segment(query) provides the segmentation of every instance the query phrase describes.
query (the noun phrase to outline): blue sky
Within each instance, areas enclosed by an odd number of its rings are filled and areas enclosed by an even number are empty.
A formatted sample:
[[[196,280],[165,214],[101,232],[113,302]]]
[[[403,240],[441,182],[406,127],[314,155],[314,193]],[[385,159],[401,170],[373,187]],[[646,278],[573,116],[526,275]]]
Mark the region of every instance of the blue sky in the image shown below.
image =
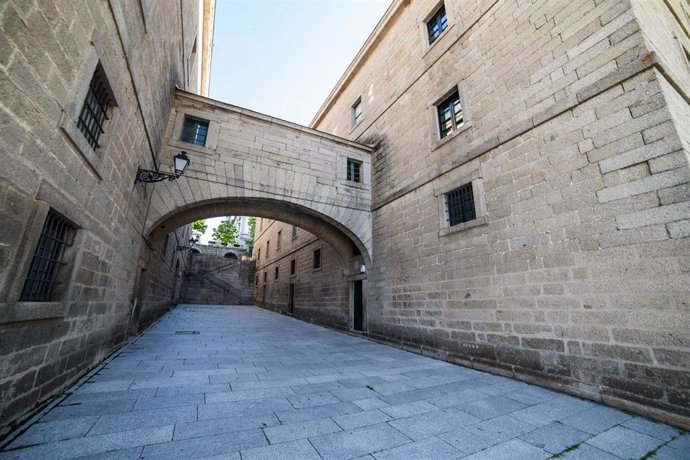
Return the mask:
[[[307,126],[385,12],[392,0],[217,0],[210,91],[209,97]],[[205,243],[211,238],[212,229],[218,225],[223,218],[207,219],[208,229],[201,241]]]
[[[217,0],[210,91],[210,97],[290,121],[307,125],[365,41],[390,4],[390,0]]]

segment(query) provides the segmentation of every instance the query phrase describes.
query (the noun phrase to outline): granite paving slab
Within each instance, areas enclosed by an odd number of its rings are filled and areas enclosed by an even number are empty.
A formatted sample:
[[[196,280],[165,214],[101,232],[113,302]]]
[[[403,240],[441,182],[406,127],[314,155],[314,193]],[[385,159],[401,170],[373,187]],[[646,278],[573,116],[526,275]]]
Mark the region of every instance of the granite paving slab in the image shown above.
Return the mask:
[[[529,384],[440,361],[252,307],[183,305],[172,310],[108,360],[79,385],[67,390],[65,398],[0,443],[0,459],[60,459],[65,458],[130,459],[348,459],[546,459],[596,459],[645,458],[689,460],[690,436],[677,428],[588,401]],[[200,334],[175,334],[192,330]]]

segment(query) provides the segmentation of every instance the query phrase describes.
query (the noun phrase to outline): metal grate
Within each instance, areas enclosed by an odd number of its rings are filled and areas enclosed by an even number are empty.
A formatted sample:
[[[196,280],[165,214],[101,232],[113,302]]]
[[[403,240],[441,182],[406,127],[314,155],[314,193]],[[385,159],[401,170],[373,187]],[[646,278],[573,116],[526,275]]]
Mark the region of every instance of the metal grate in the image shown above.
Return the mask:
[[[469,183],[453,190],[446,195],[447,203],[447,209],[449,225],[452,226],[473,220],[476,218],[475,208],[473,195],[472,184]]]
[[[348,158],[347,163],[347,180],[358,183],[361,181],[361,177],[360,173],[361,169],[361,165],[362,163]]]
[[[436,40],[447,27],[447,17],[445,7],[443,4],[438,11],[431,17],[427,23],[428,35],[430,45]]]
[[[208,122],[195,119],[185,116],[182,137],[182,141],[205,147],[208,129]]]
[[[459,93],[456,91],[439,105],[438,106],[439,134],[441,139],[445,138],[450,133],[463,126],[464,120],[461,104],[459,98]]]
[[[100,137],[104,132],[104,122],[108,119],[107,112],[109,107],[112,103],[112,97],[107,82],[103,73],[99,66],[92,77],[84,104],[78,120],[78,127],[94,150],[100,147],[98,141]]]
[[[74,228],[69,222],[51,210],[46,219],[39,240],[27,277],[25,281],[20,299],[22,301],[52,301],[53,292],[57,282],[57,275],[59,267],[63,265],[62,259],[65,248],[71,246],[68,240],[70,230]]]

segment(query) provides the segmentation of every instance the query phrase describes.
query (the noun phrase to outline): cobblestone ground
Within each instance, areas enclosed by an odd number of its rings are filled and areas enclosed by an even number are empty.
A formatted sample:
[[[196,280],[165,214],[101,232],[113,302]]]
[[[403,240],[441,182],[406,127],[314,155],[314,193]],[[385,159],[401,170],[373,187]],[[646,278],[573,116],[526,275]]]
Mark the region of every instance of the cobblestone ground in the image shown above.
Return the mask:
[[[237,459],[456,459],[596,459],[647,458],[670,459],[690,458],[690,436],[670,427],[597,404],[505,378],[442,362],[343,334],[252,307],[184,306],[174,309],[98,371],[90,379],[4,448],[0,458],[62,458],[183,459],[207,457]]]

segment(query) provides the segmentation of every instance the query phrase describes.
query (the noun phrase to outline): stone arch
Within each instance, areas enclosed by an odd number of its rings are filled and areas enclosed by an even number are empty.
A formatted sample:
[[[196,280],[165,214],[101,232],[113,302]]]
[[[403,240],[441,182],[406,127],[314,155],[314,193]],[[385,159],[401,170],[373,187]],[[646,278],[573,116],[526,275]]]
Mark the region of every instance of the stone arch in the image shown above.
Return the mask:
[[[343,272],[346,277],[361,277],[365,273],[361,267],[371,265],[371,255],[366,243],[345,224],[315,210],[295,203],[276,199],[228,197],[201,201],[182,206],[162,215],[149,226],[146,237],[152,245],[167,234],[177,228],[197,220],[212,217],[231,215],[253,216],[277,220],[302,228],[333,246],[339,255]]]

